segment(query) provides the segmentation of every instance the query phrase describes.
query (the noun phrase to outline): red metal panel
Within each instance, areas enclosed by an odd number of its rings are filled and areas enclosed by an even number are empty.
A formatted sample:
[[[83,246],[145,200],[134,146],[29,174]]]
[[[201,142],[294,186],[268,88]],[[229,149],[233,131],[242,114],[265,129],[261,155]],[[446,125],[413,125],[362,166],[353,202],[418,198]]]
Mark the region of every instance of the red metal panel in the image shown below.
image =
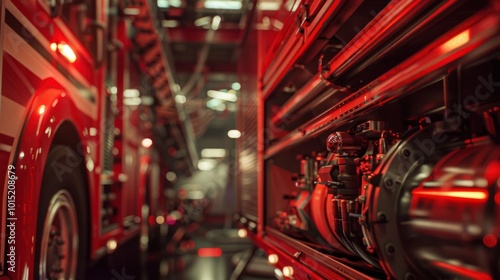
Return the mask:
[[[441,38],[362,89],[340,102],[329,111],[293,132],[289,133],[278,142],[267,149],[265,157],[269,157],[280,151],[318,134],[335,125],[339,125],[348,122],[352,117],[376,108],[409,92],[408,87],[417,88],[445,74],[448,69],[466,61],[471,61],[492,51],[500,45],[498,38],[500,31],[499,27],[500,21],[498,14],[491,10],[485,10]],[[452,51],[445,49],[446,43],[462,32],[469,32],[470,39]]]

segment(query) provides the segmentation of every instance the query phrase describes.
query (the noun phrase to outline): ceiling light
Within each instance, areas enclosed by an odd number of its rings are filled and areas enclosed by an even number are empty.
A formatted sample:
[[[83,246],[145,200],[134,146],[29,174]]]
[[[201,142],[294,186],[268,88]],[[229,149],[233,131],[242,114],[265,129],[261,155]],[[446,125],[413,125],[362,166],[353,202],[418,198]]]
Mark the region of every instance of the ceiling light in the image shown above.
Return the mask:
[[[144,138],[141,143],[143,147],[148,148],[152,146],[153,142],[150,138]]]
[[[175,97],[175,101],[178,103],[183,104],[185,103],[187,99],[186,98],[184,95],[176,95]]]
[[[162,26],[168,28],[174,28],[179,26],[179,22],[176,20],[162,20]]]
[[[180,0],[168,0],[169,5],[173,7],[180,8],[182,5],[182,1]]]
[[[117,88],[116,86],[112,86],[110,87],[109,88],[109,93],[112,94],[117,94],[118,90],[117,92]]]
[[[123,8],[123,13],[128,16],[136,16],[140,14],[140,9],[136,8],[125,8],[124,10]]]
[[[269,254],[268,257],[268,262],[273,265],[278,263],[279,258],[277,254]]]
[[[242,7],[242,3],[241,1],[229,0],[208,0],[204,1],[204,8],[209,9],[230,10],[240,10]]]
[[[201,149],[201,156],[204,158],[220,158],[225,157],[227,152],[226,149],[211,148]]]
[[[236,91],[241,89],[241,84],[237,82],[233,82],[235,83],[232,83],[231,88]]]
[[[226,101],[234,102],[237,101],[237,96],[234,94],[226,92],[211,90],[210,89],[207,93],[208,96],[214,98]]]
[[[211,109],[212,109],[223,103],[224,102],[220,99],[212,99],[206,102],[206,106]]]
[[[117,247],[117,241],[115,239],[111,239],[107,241],[106,246],[109,252],[110,252],[114,251]]]
[[[227,134],[229,138],[233,138],[235,139],[240,137],[241,136],[241,132],[238,130],[229,130]]]
[[[286,9],[286,10],[294,12],[296,11],[300,4],[300,1],[292,0],[287,0],[285,4],[284,5]]]
[[[153,105],[155,101],[154,97],[150,96],[144,96],[142,97],[141,98],[141,104],[145,106],[149,106]]]
[[[187,199],[194,200],[200,200],[204,198],[205,198],[205,193],[199,190],[193,190],[188,192],[187,191],[186,197]]]
[[[289,278],[293,276],[294,272],[293,267],[289,266],[285,266],[283,269],[283,274],[284,276]]]
[[[245,238],[247,237],[247,233],[246,229],[241,228],[241,230],[240,228],[237,232],[237,235],[241,238]]]
[[[160,8],[168,8],[169,6],[169,1],[167,0],[157,0],[157,6]]]
[[[132,98],[125,98],[123,101],[124,105],[131,106],[136,106],[141,104],[141,98],[139,97],[134,97]]]
[[[221,21],[221,17],[217,15],[218,16],[214,16],[214,18],[212,20],[211,28],[214,30],[218,30],[220,26]]]
[[[194,22],[195,26],[199,26],[197,27],[203,26],[209,24],[210,24],[210,23],[212,19],[210,16],[206,16],[195,20]]]
[[[258,5],[258,9],[264,11],[276,11],[280,9],[281,3],[277,2],[259,2]]]
[[[171,171],[170,171],[166,173],[166,179],[171,182],[175,181],[177,177],[176,173]]]
[[[216,111],[222,112],[226,110],[226,104],[222,103],[218,105],[213,108],[212,109]]]
[[[140,94],[139,90],[135,89],[126,89],[124,92],[124,97],[126,98],[130,98],[139,97],[140,95]]]
[[[199,170],[205,171],[209,171],[213,169],[216,165],[217,163],[215,160],[211,159],[201,159],[200,161],[199,159],[197,166]]]
[[[281,30],[282,29],[284,25],[283,22],[280,21],[276,19],[274,19],[273,22],[273,26],[279,30]]]

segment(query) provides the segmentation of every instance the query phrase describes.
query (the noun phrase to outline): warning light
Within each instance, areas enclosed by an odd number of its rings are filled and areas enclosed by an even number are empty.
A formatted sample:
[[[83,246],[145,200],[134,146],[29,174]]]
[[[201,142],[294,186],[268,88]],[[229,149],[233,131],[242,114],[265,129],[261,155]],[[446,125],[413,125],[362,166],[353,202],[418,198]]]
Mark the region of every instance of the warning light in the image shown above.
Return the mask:
[[[117,247],[117,245],[118,245],[116,240],[112,239],[108,240],[108,241],[106,245],[107,249],[109,252],[113,252]]]
[[[483,237],[483,244],[487,247],[492,248],[496,246],[497,244],[497,238],[492,234],[488,234]]]
[[[74,63],[76,61],[77,57],[75,53],[71,47],[67,44],[65,42],[61,42],[57,43],[54,42],[50,44],[50,49],[55,52],[56,51],[57,51],[67,59],[70,63]]]
[[[220,257],[222,254],[222,250],[219,248],[199,248],[198,251],[198,256],[201,257]]]

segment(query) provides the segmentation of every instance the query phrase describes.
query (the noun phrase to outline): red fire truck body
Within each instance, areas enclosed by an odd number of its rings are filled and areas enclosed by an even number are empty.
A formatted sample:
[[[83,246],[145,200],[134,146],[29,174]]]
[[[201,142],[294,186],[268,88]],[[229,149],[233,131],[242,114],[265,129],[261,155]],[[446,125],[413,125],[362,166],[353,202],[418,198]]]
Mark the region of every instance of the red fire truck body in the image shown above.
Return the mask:
[[[242,88],[239,112],[239,127],[243,135],[238,141],[238,153],[240,209],[239,222],[257,246],[265,250],[278,279],[498,279],[499,197],[499,144],[498,135],[500,68],[500,1],[333,1],[306,1],[287,1],[276,11],[256,11],[255,26],[242,50],[242,64],[239,69]],[[257,51],[257,59],[250,56]]]
[[[143,91],[156,90],[154,81],[141,76],[141,56],[137,56],[130,35],[134,19],[121,12],[128,7],[132,16],[148,12],[147,0],[130,7],[118,1],[1,1],[0,58],[1,93],[0,114],[0,172],[2,211],[2,235],[0,250],[2,274],[14,279],[76,279],[81,271],[81,263],[97,258],[138,234],[144,201],[151,206],[146,212],[156,214],[160,206],[160,171],[164,172],[166,167],[160,160],[152,140],[151,129],[154,125],[152,110],[141,106],[137,100]]]

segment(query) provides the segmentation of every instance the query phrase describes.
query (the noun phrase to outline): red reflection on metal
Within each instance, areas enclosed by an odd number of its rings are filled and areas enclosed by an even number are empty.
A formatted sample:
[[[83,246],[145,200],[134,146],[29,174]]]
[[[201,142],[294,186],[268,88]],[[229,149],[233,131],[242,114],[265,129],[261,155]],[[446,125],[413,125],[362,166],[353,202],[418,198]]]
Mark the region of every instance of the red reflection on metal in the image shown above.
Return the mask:
[[[493,161],[487,165],[485,172],[485,178],[488,182],[488,184],[493,184],[493,183],[498,181],[500,177],[500,162],[496,161]]]
[[[219,257],[222,255],[222,251],[220,248],[216,247],[217,248],[199,248],[198,251],[198,256],[201,257]]]
[[[175,224],[178,221],[171,215],[167,215],[166,221],[168,225],[172,225],[171,226]]]
[[[437,261],[433,261],[433,265],[447,270],[456,274],[463,276],[465,276],[465,278],[474,279],[490,280],[492,279],[490,275],[485,273],[463,267],[457,266],[448,263]]]
[[[151,226],[155,225],[155,217],[153,216],[149,216],[148,221]]]
[[[455,36],[442,45],[442,51],[445,53],[452,51],[464,45],[469,42],[470,38],[470,30],[468,29],[464,31]]]
[[[423,196],[437,197],[456,198],[460,199],[481,200],[486,200],[488,196],[488,195],[487,191],[483,190],[465,191],[451,191],[431,190],[415,190],[412,195]]]
[[[483,237],[483,244],[487,247],[492,248],[496,246],[497,244],[497,237],[495,235],[491,234],[488,234]]]
[[[500,193],[496,193],[494,199],[496,204],[500,205]]]

